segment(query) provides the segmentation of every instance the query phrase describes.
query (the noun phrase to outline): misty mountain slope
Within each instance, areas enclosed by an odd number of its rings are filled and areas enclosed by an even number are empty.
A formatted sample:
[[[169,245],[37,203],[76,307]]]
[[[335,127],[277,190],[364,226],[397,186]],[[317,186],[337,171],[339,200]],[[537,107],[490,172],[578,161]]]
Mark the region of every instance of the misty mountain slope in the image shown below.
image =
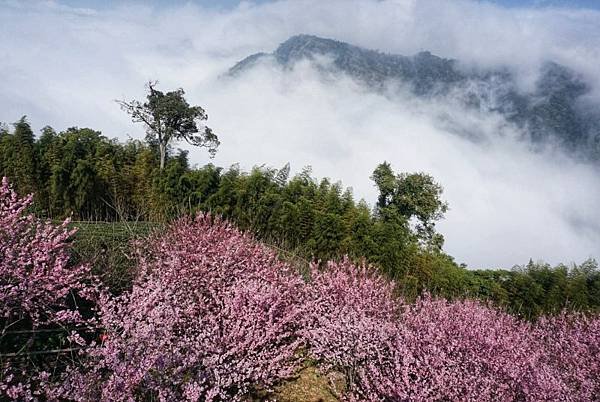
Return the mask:
[[[499,113],[522,130],[535,147],[556,144],[573,156],[585,160],[600,161],[600,114],[596,112],[597,108],[584,100],[585,95],[589,93],[591,87],[576,72],[553,62],[546,62],[540,67],[539,76],[532,90],[524,91],[519,88],[516,75],[508,67],[491,70],[464,68],[457,60],[441,58],[428,52],[420,52],[413,56],[387,54],[342,42],[309,35],[297,35],[282,43],[273,53],[258,53],[245,58],[230,69],[228,74],[238,77],[261,62],[270,61],[285,69],[291,68],[298,62],[304,60],[313,61],[322,73],[342,72],[374,91],[382,91],[391,83],[398,82],[409,88],[414,95],[421,97],[434,97],[453,102],[457,99],[467,107],[487,112]]]

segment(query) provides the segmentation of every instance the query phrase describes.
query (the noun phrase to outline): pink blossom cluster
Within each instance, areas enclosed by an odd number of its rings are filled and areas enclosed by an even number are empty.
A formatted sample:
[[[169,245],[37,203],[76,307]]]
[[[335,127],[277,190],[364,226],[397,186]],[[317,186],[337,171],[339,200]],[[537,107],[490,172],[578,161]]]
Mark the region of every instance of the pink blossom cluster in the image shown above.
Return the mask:
[[[392,287],[365,266],[356,267],[347,261],[329,264],[325,271],[313,270],[313,280],[308,286],[315,314],[306,329],[307,343],[312,354],[324,369],[340,371],[346,374],[349,386],[344,397],[349,400],[424,401],[444,400],[461,401],[585,401],[600,400],[600,319],[581,315],[546,318],[534,324],[523,321],[498,310],[470,300],[451,302],[425,297],[410,305],[393,300]]]
[[[78,303],[87,303],[94,300],[99,290],[91,275],[89,266],[69,264],[68,242],[74,231],[67,229],[68,220],[58,226],[44,222],[25,212],[32,202],[32,197],[21,198],[9,187],[8,180],[4,177],[0,187],[0,400],[4,395],[13,399],[31,399],[41,385],[49,387],[50,382],[57,374],[56,370],[50,375],[41,364],[32,365],[32,359],[28,356],[39,354],[46,343],[48,332],[62,339],[61,348],[78,348],[86,344],[83,335],[96,325],[94,319],[83,315]]]
[[[600,400],[600,318],[586,316],[582,314],[562,314],[556,317],[542,318],[535,328],[533,337],[540,342],[544,351],[541,361],[542,366],[554,368],[555,372],[561,375],[557,378],[549,378],[548,381],[555,381],[555,387],[557,391],[553,395],[558,400]]]
[[[76,399],[109,401],[142,399],[206,401],[239,400],[258,389],[267,390],[277,380],[292,375],[298,361],[296,354],[302,344],[301,327],[305,289],[303,280],[278,259],[274,253],[226,223],[214,220],[208,215],[199,215],[194,219],[184,218],[175,223],[164,233],[158,234],[139,247],[138,273],[132,291],[105,304],[101,316],[107,336],[102,345],[91,352],[88,370],[72,378],[70,386]]]

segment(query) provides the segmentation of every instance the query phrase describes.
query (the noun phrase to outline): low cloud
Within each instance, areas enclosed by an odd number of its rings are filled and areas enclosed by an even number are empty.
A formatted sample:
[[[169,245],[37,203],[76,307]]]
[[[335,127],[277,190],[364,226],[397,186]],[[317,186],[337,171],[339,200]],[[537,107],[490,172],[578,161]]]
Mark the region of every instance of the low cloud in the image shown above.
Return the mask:
[[[207,9],[192,4],[160,9],[135,5],[99,10],[73,9],[54,2],[3,2],[0,11],[0,121],[11,122],[26,113],[36,129],[48,124],[60,130],[72,125],[92,127],[113,138],[142,137],[142,128],[133,126],[112,100],[119,98],[142,98],[144,81],[158,78],[163,88],[184,87],[191,102],[207,107],[210,125],[220,136],[223,144],[213,163],[225,166],[238,162],[246,168],[262,164],[278,167],[289,161],[294,171],[311,164],[316,176],[342,180],[344,185],[353,187],[355,195],[372,203],[377,192],[368,178],[376,165],[386,159],[399,171],[427,171],[443,184],[451,209],[438,229],[446,236],[446,251],[473,267],[507,267],[539,258],[555,263],[577,261],[600,255],[599,170],[572,160],[551,149],[533,154],[519,138],[521,133],[497,115],[468,111],[453,102],[419,100],[400,90],[387,95],[371,93],[344,76],[325,83],[311,65],[301,62],[291,71],[284,72],[267,62],[236,79],[223,78],[223,73],[237,61],[256,51],[271,51],[291,35],[306,32],[392,53],[411,54],[424,49],[441,56],[458,58],[467,66],[494,67],[506,65],[519,73],[521,87],[531,86],[543,60],[554,60],[580,71],[592,85],[591,102],[597,102],[600,73],[592,61],[600,59],[600,12],[569,9],[505,9],[485,3],[466,1],[444,2],[423,0],[369,1],[310,1],[296,0],[257,5],[247,1],[230,10]],[[203,164],[209,161],[205,152],[191,149],[192,162]],[[468,137],[476,131],[479,142]]]

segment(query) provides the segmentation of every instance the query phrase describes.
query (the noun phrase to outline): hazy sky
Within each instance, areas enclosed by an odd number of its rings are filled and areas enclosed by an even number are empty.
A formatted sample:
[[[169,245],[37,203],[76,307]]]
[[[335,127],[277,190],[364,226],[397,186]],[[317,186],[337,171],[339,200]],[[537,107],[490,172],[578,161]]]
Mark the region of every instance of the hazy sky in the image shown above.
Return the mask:
[[[479,1],[493,3],[507,7],[567,7],[590,8],[600,9],[600,2],[597,0],[481,0]],[[161,7],[170,7],[174,5],[180,5],[188,3],[193,3],[207,7],[218,8],[231,8],[240,4],[241,0],[130,0],[129,3],[143,3]],[[76,7],[88,7],[98,9],[104,9],[113,7],[125,2],[122,0],[65,0],[61,3]],[[275,0],[255,0],[246,2],[258,4],[273,2]]]
[[[142,98],[146,80],[157,79],[164,90],[183,86],[190,101],[208,109],[210,126],[220,135],[222,146],[213,162],[223,167],[238,162],[245,168],[263,164],[279,167],[289,161],[295,173],[305,165],[312,165],[314,176],[340,180],[372,204],[377,194],[369,177],[376,165],[386,159],[399,171],[426,171],[443,184],[451,210],[438,228],[446,237],[446,251],[473,267],[495,267],[526,263],[530,258],[558,262],[579,262],[591,256],[600,256],[600,172],[595,168],[574,162],[559,154],[529,152],[525,144],[513,140],[519,133],[499,116],[463,110],[456,102],[422,101],[405,94],[388,97],[367,92],[345,77],[325,83],[310,65],[301,64],[288,73],[264,64],[238,80],[223,79],[222,74],[238,60],[258,51],[272,51],[292,34],[310,33],[392,53],[411,54],[426,49],[436,54],[488,67],[507,65],[517,71],[523,89],[532,85],[541,62],[552,59],[579,71],[594,87],[589,99],[600,100],[600,11],[589,9],[596,1],[531,2],[502,1],[507,7],[483,1],[395,0],[293,0],[212,7],[206,2],[173,2],[167,7],[146,2],[88,1],[0,1],[0,121],[13,122],[26,114],[36,131],[49,124],[59,131],[71,126],[90,127],[121,139],[144,137],[142,127],[134,126],[113,101],[119,98]],[[478,133],[483,140],[475,143],[452,133],[463,130]],[[202,150],[190,149],[193,163],[204,164],[209,160]]]

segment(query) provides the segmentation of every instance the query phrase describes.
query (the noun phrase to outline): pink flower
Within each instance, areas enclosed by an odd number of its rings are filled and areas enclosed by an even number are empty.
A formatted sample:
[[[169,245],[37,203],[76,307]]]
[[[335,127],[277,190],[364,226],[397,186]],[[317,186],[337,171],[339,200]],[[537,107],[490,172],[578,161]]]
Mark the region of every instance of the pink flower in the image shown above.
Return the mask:
[[[32,197],[19,198],[9,185],[7,179],[3,177],[0,189],[0,329],[11,331],[18,329],[32,335],[40,328],[53,330],[52,334],[66,336],[66,349],[84,347],[87,343],[83,335],[85,331],[95,327],[96,321],[92,318],[84,318],[75,300],[93,302],[99,292],[99,286],[90,273],[90,267],[86,265],[73,265],[69,263],[69,240],[74,231],[67,228],[68,220],[59,226],[38,219],[32,215],[27,215],[26,211],[32,201]],[[65,374],[64,365],[50,368],[53,373],[52,379],[41,365],[28,358],[26,366],[21,358],[3,358],[0,362],[0,397],[22,400],[32,399],[34,395],[48,395],[52,388],[59,385]],[[28,335],[11,343],[2,343],[2,353],[12,354],[29,353]],[[36,333],[37,347],[44,344],[44,332]],[[70,331],[65,328],[77,328]],[[69,362],[75,364],[75,359]]]

